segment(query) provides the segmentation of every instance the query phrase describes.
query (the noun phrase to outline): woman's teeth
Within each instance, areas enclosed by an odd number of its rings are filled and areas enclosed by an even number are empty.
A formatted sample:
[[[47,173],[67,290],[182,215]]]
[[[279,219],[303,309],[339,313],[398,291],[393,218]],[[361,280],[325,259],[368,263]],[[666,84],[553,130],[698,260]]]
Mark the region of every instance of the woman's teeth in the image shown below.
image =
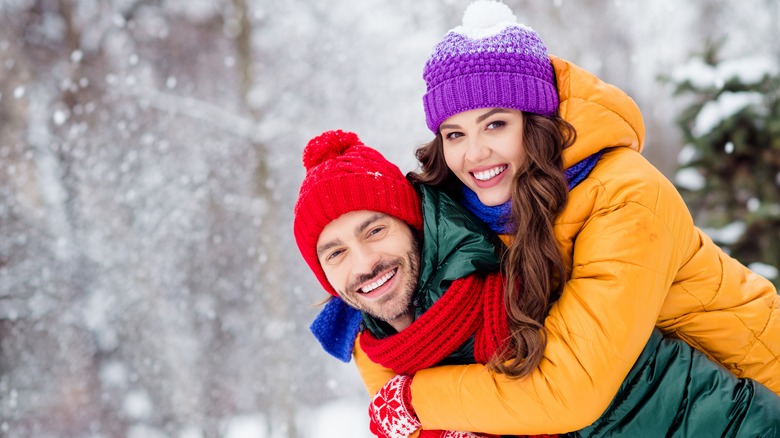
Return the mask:
[[[486,181],[500,174],[507,169],[508,165],[504,165],[491,169],[485,171],[475,172],[472,173],[474,177],[478,180],[482,181]]]

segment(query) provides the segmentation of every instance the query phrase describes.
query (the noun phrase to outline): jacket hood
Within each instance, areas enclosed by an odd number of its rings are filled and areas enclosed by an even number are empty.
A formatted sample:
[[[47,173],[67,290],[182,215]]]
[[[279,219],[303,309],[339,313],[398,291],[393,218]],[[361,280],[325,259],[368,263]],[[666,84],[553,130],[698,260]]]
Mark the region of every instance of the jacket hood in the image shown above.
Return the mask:
[[[550,56],[555,71],[560,101],[559,112],[561,117],[573,125],[576,130],[577,136],[575,143],[563,151],[564,168],[568,168],[600,150],[612,147],[628,147],[639,152],[643,149],[645,137],[645,127],[641,113],[635,102],[624,92],[615,86],[605,83],[589,72],[566,60]]]

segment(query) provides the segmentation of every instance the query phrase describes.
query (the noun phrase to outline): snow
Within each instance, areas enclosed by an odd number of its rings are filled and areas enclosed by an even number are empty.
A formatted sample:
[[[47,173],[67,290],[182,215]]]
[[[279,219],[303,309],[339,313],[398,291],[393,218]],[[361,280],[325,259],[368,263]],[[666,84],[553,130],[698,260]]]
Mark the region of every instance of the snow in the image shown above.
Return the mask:
[[[176,438],[205,438],[203,432],[195,426],[186,426],[174,436]]]
[[[741,238],[746,228],[744,221],[735,221],[721,228],[702,228],[702,231],[717,243],[724,244],[732,244],[737,242]]]
[[[307,414],[307,418],[303,419],[305,426],[302,437],[310,438],[373,438],[373,434],[369,433],[366,411],[367,405],[355,401],[341,400],[322,405],[315,411]],[[262,414],[257,413],[253,414],[249,413],[230,418],[224,422],[220,438],[283,438],[284,434],[276,434],[270,431],[270,425],[267,418]],[[143,423],[136,423],[130,427],[127,438],[206,438],[204,431],[195,426],[186,425],[171,435]]]
[[[316,413],[315,413],[306,436],[313,438],[371,438],[374,436],[369,432],[367,414],[366,416],[367,404],[363,403],[346,401],[337,401],[321,406]]]
[[[696,118],[692,130],[693,135],[697,137],[701,137],[708,134],[725,120],[731,117],[747,107],[756,106],[760,111],[764,96],[757,92],[735,92],[727,91],[720,94],[716,100],[705,103]]]
[[[672,80],[676,83],[681,83],[688,82],[697,89],[718,88],[722,85],[722,78],[717,74],[717,70],[713,66],[706,64],[700,57],[696,57],[682,66],[675,69],[672,75]]]
[[[698,154],[697,150],[694,146],[690,144],[686,144],[680,151],[677,158],[677,164],[681,166],[687,165],[697,158]]]
[[[777,59],[774,59],[768,56],[755,56],[743,58],[725,60],[717,65],[717,74],[723,81],[727,81],[731,79],[736,79],[741,83],[747,85],[751,85],[759,83],[767,76],[772,76],[777,75],[780,70]]]
[[[148,395],[145,391],[136,389],[128,393],[125,398],[123,406],[125,412],[129,417],[137,420],[149,418],[153,410],[153,405]]]
[[[57,110],[53,113],[52,118],[54,122],[57,126],[61,126],[66,122],[69,117],[68,111],[59,109],[60,110]]]
[[[256,415],[246,415],[234,417],[228,421],[225,429],[224,438],[268,438],[268,434],[267,432],[269,427],[265,416],[258,414]]]
[[[691,168],[682,168],[675,175],[674,182],[678,187],[693,191],[701,190],[706,185],[706,180],[702,174],[698,170]]]
[[[84,55],[82,51],[80,50],[74,50],[71,54],[70,58],[73,63],[78,63],[82,61]]]
[[[777,279],[780,274],[780,272],[777,267],[773,266],[763,263],[755,262],[748,265],[748,268],[757,274],[771,280]]]
[[[746,85],[756,84],[763,80],[767,75],[776,75],[780,69],[777,59],[768,56],[756,56],[728,59],[713,66],[705,63],[700,57],[696,57],[674,70],[671,78],[677,83],[687,82],[698,89],[716,89],[721,87],[730,80],[735,79]]]
[[[116,361],[111,361],[103,366],[100,371],[101,382],[105,385],[116,387],[124,387],[128,382],[127,369],[123,363]]]
[[[135,424],[130,426],[127,434],[127,438],[168,438],[167,434],[153,427],[147,425],[141,424]]]
[[[761,203],[759,199],[755,198],[750,198],[747,202],[746,206],[749,212],[755,212],[759,210],[761,206]]]

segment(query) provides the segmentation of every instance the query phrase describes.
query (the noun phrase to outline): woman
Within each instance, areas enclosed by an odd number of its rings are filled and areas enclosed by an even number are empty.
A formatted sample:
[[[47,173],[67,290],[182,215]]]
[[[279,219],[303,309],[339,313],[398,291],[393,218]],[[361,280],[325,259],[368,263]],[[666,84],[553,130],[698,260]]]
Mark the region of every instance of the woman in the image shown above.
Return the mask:
[[[509,246],[502,265],[509,280],[505,298],[516,351],[488,365],[443,366],[419,371],[399,387],[410,387],[411,408],[425,428],[498,432],[546,433],[553,422],[562,430],[577,430],[589,425],[604,413],[643,350],[655,325],[667,336],[682,338],[739,377],[753,378],[780,394],[780,299],[772,285],[726,255],[696,228],[676,189],[640,155],[645,133],[640,113],[629,96],[571,64],[548,56],[542,42],[532,30],[517,24],[507,7],[493,2],[478,2],[479,13],[464,15],[464,25],[446,34],[429,59],[423,74],[429,88],[424,100],[428,125],[438,138],[417,152],[423,169],[416,180],[441,187],[508,238]],[[387,372],[371,366],[359,349],[355,356],[369,390],[375,392],[388,377]],[[583,179],[568,192],[562,169],[572,169]]]

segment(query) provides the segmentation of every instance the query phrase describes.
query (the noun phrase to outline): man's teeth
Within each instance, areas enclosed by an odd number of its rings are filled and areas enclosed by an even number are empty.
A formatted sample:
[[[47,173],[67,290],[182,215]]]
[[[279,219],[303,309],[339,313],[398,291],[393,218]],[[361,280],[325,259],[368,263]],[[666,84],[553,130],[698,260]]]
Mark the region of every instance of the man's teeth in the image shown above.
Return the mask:
[[[473,174],[476,179],[481,181],[485,181],[490,179],[505,171],[508,166],[504,165],[505,166],[500,166],[486,171],[474,172]]]
[[[375,281],[361,288],[362,293],[368,293],[384,284],[391,278],[395,275],[396,271],[392,270],[381,277]]]

